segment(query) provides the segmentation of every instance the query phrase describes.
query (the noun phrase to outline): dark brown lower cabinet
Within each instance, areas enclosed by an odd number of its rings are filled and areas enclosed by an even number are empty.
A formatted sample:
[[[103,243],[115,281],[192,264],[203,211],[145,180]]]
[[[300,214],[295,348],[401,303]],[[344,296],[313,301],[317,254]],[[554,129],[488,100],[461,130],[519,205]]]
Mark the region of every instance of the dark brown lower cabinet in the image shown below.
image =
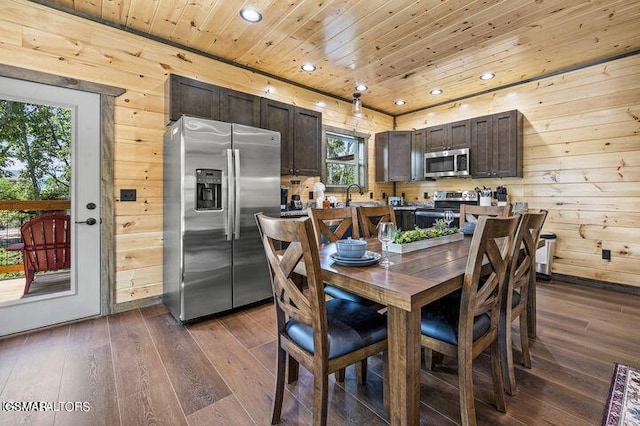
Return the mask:
[[[413,230],[416,225],[415,214],[415,210],[395,210],[396,224],[398,228],[404,231],[409,230]]]

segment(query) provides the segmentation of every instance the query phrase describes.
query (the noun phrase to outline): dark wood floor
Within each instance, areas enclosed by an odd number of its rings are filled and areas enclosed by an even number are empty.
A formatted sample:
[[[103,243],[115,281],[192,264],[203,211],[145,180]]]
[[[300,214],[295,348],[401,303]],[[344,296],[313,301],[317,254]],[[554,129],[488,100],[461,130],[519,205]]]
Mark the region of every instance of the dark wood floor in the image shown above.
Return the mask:
[[[22,412],[0,411],[0,424],[85,425],[265,425],[269,423],[273,382],[275,343],[273,305],[264,305],[185,327],[178,325],[160,305],[0,340],[0,401],[88,401],[92,409],[87,412]],[[640,334],[637,327],[640,316],[640,297],[559,282],[539,283],[538,337],[532,344],[533,369],[517,368],[519,395],[508,398],[508,414],[501,414],[493,408],[488,356],[481,356],[473,366],[478,423],[501,425],[599,425],[615,361],[640,366]],[[381,358],[372,358],[367,386],[358,386],[351,366],[344,384],[332,383],[330,394],[329,423],[335,425],[388,424],[382,403]],[[431,373],[421,372],[421,423],[427,425],[451,425],[460,423],[455,361],[446,360]],[[299,381],[289,387],[285,397],[282,424],[308,425],[312,418],[312,377],[302,369]]]

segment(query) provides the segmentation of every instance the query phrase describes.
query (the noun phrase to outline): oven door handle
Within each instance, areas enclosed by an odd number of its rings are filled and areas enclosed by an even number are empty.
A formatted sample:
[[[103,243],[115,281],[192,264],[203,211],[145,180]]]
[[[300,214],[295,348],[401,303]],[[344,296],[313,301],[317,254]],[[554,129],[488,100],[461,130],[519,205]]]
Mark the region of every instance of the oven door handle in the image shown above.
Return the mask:
[[[444,218],[444,212],[442,211],[429,212],[425,211],[419,211],[415,212],[416,216],[431,217],[440,218]],[[459,218],[461,213],[453,211],[453,217],[455,218]]]

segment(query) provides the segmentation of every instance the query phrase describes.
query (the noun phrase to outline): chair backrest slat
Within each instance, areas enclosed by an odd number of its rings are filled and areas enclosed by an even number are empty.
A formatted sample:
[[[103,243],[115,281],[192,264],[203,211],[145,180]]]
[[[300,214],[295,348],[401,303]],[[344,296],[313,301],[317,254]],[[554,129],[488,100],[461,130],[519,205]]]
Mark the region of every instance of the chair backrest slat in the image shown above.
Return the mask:
[[[390,204],[386,206],[379,206],[371,207],[363,206],[357,208],[357,212],[360,226],[360,231],[363,237],[367,238],[377,236],[378,231],[377,228],[378,223],[385,221],[386,222],[391,222],[397,227],[394,209]]]
[[[356,209],[351,207],[344,207],[346,208],[322,209],[310,208],[309,211],[316,237],[318,245],[329,242],[334,242],[349,236],[355,239],[359,238],[360,234]]]
[[[511,213],[511,209],[510,205],[502,206],[488,206],[468,205],[462,204],[460,207],[460,216],[459,225],[461,230],[467,220],[466,219],[467,213],[475,216],[508,217]]]
[[[535,255],[537,248],[537,244],[542,227],[546,219],[547,211],[542,210],[538,213],[529,212],[524,214],[514,242],[512,260],[507,278],[510,291],[519,290],[521,297],[521,303],[526,303],[527,290],[531,276],[535,273]]]

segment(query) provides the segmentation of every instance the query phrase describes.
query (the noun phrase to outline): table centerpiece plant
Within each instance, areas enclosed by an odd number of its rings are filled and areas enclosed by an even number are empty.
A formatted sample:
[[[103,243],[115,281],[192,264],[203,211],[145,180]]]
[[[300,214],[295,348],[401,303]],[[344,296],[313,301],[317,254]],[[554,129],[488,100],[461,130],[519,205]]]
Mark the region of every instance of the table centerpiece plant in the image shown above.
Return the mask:
[[[389,251],[399,253],[403,253],[417,250],[458,240],[465,238],[456,226],[449,228],[444,219],[437,219],[432,228],[427,228],[423,229],[416,227],[415,229],[403,231],[400,229],[396,230],[393,241],[389,246]]]

